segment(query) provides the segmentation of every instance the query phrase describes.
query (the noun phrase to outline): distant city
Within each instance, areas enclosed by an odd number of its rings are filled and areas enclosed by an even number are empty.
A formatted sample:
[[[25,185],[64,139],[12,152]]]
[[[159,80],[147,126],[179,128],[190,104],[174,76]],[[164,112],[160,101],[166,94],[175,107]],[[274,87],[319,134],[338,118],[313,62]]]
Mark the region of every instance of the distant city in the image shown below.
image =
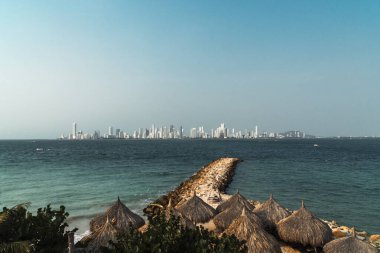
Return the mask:
[[[68,134],[62,134],[59,139],[64,140],[86,140],[109,139],[279,139],[290,138],[295,139],[316,138],[316,136],[310,135],[302,131],[296,130],[287,131],[282,133],[270,132],[264,131],[260,133],[257,125],[253,129],[237,130],[234,128],[229,128],[223,123],[218,127],[207,132],[203,126],[189,129],[188,134],[186,134],[184,129],[182,126],[176,127],[174,125],[157,127],[153,124],[150,128],[140,128],[130,133],[119,128],[115,128],[111,125],[108,129],[108,132],[103,134],[98,130],[96,130],[92,133],[85,133],[78,128],[78,124],[74,122],[72,126],[72,131]]]

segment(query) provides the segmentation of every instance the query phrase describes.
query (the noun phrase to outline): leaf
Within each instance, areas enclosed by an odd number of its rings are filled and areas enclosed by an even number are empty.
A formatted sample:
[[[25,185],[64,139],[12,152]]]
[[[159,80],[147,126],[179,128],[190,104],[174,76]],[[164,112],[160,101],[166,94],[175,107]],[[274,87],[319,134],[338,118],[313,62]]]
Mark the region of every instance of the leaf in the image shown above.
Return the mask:
[[[17,209],[21,208],[28,209],[30,207],[31,203],[32,202],[24,202],[26,203],[22,203],[15,206],[10,209],[16,210],[14,209]]]
[[[32,247],[29,241],[17,241],[19,242],[1,243],[0,246],[0,253],[29,253],[32,251]]]
[[[0,224],[1,224],[6,221],[6,220],[9,216],[8,212],[4,212],[0,213]]]

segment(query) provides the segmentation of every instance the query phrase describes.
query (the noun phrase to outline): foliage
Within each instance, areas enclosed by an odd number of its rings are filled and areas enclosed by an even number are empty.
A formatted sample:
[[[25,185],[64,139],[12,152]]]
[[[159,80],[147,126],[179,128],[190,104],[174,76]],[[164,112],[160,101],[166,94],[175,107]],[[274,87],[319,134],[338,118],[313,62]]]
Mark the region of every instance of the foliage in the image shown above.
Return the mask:
[[[22,253],[27,252],[31,252],[32,249],[29,241],[18,241],[16,242],[0,243],[0,253],[9,253],[18,252]]]
[[[69,215],[65,210],[65,206],[61,206],[58,210],[53,210],[49,205],[44,208],[38,208],[36,216],[26,210],[29,205],[21,204],[10,209],[6,208],[3,208],[3,212],[0,213],[0,253],[5,252],[13,253],[22,252],[50,252],[48,253],[61,252],[67,245],[67,239],[69,231],[64,232],[68,225],[65,221]]]
[[[185,253],[241,253],[248,252],[244,241],[240,241],[234,236],[228,236],[224,235],[220,237],[202,227],[198,227],[195,229],[189,229],[182,226],[180,224],[179,218],[172,215],[168,221],[166,220],[164,215],[162,214],[151,218],[148,230],[144,233],[132,229],[126,234],[118,236],[118,242],[116,243],[112,242],[112,249],[103,249],[104,252],[109,253],[119,252],[122,253],[176,253],[180,252]]]

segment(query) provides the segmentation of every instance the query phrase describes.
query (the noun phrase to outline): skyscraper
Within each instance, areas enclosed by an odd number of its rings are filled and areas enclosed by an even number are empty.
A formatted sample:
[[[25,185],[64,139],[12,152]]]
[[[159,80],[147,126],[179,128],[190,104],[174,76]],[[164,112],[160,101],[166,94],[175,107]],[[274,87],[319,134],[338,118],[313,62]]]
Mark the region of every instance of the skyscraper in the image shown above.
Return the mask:
[[[254,138],[258,138],[259,134],[258,136],[258,126],[256,125],[255,129]]]
[[[190,131],[190,138],[198,138],[197,128],[191,128]]]
[[[72,133],[73,139],[77,139],[77,123],[75,122],[74,121],[73,126]]]
[[[108,134],[110,137],[113,136],[113,128],[111,125],[109,128]]]

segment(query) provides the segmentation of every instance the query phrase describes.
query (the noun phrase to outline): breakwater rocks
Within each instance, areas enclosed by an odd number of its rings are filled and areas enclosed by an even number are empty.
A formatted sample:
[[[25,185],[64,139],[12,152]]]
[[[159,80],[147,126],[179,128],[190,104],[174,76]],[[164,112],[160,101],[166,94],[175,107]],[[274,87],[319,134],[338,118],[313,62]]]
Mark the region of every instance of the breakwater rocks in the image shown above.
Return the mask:
[[[143,211],[149,216],[159,212],[159,210],[163,208],[165,209],[168,204],[170,198],[173,206],[182,203],[191,197],[195,191],[199,197],[212,206],[215,207],[222,201],[225,190],[232,181],[237,164],[242,161],[237,158],[220,158],[213,161],[199,170],[188,179],[184,181],[176,188],[147,206]]]
[[[333,235],[336,239],[348,237],[352,236],[354,232],[353,229],[346,226],[341,226],[336,223],[336,221],[325,221],[330,227],[332,230]],[[355,231],[355,237],[360,240],[365,241],[366,241],[376,248],[377,248],[380,253],[380,235],[371,235],[364,231]]]

